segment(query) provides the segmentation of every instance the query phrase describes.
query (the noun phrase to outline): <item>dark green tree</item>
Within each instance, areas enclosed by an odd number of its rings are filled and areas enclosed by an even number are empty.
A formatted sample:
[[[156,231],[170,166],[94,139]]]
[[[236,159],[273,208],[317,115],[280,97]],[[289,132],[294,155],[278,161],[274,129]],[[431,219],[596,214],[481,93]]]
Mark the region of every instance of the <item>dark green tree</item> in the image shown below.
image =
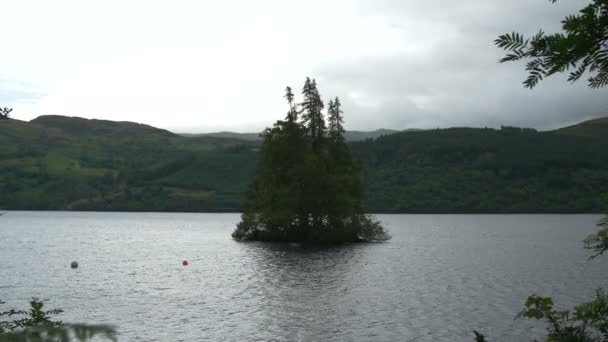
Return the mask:
[[[289,109],[287,117],[287,121],[294,122],[298,121],[298,112],[296,104],[294,99],[294,95],[292,91],[291,87],[286,87],[286,93],[284,97],[285,97],[288,102],[289,106]]]
[[[344,138],[345,130],[343,126],[343,118],[342,116],[343,112],[341,109],[341,102],[337,96],[333,101],[331,99],[328,105],[328,127],[329,135],[333,141],[338,141],[343,142]]]
[[[317,87],[316,80],[307,78],[302,91],[303,101],[300,105],[302,116],[302,122],[306,128],[308,135],[311,137],[313,148],[318,153],[326,130],[324,118],[322,112],[324,105]]]
[[[12,108],[2,107],[0,107],[0,119],[9,119],[9,115],[12,110]]]
[[[506,56],[500,60],[501,63],[522,60],[527,60],[526,69],[529,73],[528,78],[523,82],[526,88],[533,88],[543,79],[555,74],[570,71],[568,81],[573,82],[578,80],[587,72],[592,73],[588,78],[588,83],[591,88],[599,88],[608,84],[608,0],[594,0],[576,14],[567,16],[562,22],[563,32],[547,35],[542,30],[530,38],[525,38],[522,34],[514,32],[501,35],[495,40],[495,44],[508,52]],[[557,0],[550,0],[553,4]]]
[[[304,101],[299,106],[302,114],[299,122],[295,116],[293,98],[290,88],[286,88],[286,98],[290,107],[286,121],[279,121],[262,133],[263,141],[260,149],[259,174],[251,184],[247,196],[241,221],[232,236],[240,240],[254,240],[332,243],[387,239],[388,235],[378,222],[364,213],[362,183],[360,168],[353,158],[349,148],[342,137],[334,140],[327,136],[322,112],[323,104],[314,80],[307,79],[303,88]],[[332,100],[332,111],[341,112],[338,100],[338,107]]]

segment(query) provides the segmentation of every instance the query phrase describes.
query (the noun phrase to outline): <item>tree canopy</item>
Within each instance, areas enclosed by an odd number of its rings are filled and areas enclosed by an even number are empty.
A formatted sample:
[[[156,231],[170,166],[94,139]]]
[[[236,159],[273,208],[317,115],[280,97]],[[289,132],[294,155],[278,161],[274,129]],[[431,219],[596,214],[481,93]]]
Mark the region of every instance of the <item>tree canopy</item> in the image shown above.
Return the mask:
[[[587,80],[590,88],[598,88],[608,85],[608,0],[594,0],[577,14],[569,15],[561,21],[563,32],[548,35],[541,30],[531,38],[525,38],[522,34],[515,32],[501,35],[495,40],[495,44],[507,52],[506,56],[500,60],[501,63],[522,60],[528,60],[525,70],[530,73],[523,83],[526,88],[532,88],[545,78],[558,73],[569,72],[568,81],[574,82],[580,79],[586,72],[591,73]],[[557,0],[550,0],[553,4]]]
[[[252,183],[248,192],[241,221],[232,236],[239,240],[253,240],[332,243],[387,239],[388,235],[378,222],[363,212],[363,186],[360,166],[354,159],[345,141],[341,106],[338,97],[330,101],[328,111],[328,129],[323,111],[324,105],[315,80],[307,77],[302,92],[302,102],[296,105],[291,88],[287,87],[285,97],[290,107],[285,120],[280,120],[262,133],[263,141],[260,149],[259,164],[259,174]]]

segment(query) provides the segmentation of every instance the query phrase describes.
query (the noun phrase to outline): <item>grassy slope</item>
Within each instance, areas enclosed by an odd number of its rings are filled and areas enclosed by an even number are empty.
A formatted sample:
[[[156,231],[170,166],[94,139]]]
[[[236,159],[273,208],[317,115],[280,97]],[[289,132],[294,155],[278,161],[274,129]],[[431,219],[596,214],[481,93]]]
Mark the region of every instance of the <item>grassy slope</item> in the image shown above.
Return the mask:
[[[206,136],[185,137],[141,124],[51,116],[43,116],[29,123],[15,120],[0,121],[0,208],[15,209],[133,210],[140,211],[236,211],[249,181],[255,173],[257,142],[237,139]],[[608,133],[604,120],[593,121],[551,132],[537,132],[513,129],[500,130],[467,128],[403,132],[351,144],[354,152],[365,164],[368,190],[368,209],[378,212],[583,212],[601,210],[602,195],[608,192],[608,146],[604,138]]]

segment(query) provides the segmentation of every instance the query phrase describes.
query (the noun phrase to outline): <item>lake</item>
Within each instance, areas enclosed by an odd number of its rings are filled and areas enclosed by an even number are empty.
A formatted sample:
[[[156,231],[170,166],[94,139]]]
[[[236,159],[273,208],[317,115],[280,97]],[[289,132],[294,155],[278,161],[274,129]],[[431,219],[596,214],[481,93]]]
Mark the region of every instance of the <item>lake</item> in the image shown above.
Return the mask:
[[[121,341],[474,341],[473,329],[481,331],[493,341],[523,341],[543,333],[545,327],[534,322],[513,318],[521,310],[527,296],[533,293],[554,297],[559,307],[565,308],[591,298],[598,287],[608,287],[608,257],[587,261],[590,252],[583,249],[581,240],[594,230],[600,215],[379,215],[394,237],[389,242],[322,248],[308,248],[292,245],[235,242],[229,237],[240,215],[233,214],[32,212],[9,212],[0,218],[0,299],[9,302],[0,308],[25,308],[30,297],[49,299],[47,306],[66,310],[58,318],[66,322],[108,323],[117,325]],[[79,269],[69,269],[73,259],[80,263]],[[182,266],[182,260],[189,260],[189,266]]]

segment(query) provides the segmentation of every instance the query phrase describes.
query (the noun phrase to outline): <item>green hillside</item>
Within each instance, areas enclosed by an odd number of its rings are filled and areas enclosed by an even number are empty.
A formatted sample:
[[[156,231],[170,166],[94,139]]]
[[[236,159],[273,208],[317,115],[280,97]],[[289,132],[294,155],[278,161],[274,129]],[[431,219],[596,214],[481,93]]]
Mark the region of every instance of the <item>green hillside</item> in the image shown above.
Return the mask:
[[[28,123],[15,120],[0,120],[0,207],[8,209],[137,210],[195,211],[202,210],[225,211],[235,210],[240,202],[246,184],[255,171],[256,157],[256,146],[237,140],[213,138],[185,138],[166,131],[138,124],[53,116],[43,116]]]
[[[258,141],[209,135],[183,136],[142,124],[53,116],[43,116],[29,122],[0,119],[0,209],[49,209],[155,211],[238,211],[247,185],[256,171]],[[603,209],[608,188],[608,149],[606,119],[600,119],[550,132],[514,128],[492,129],[459,128],[395,133],[351,143],[352,150],[366,167],[367,208],[375,212],[594,212]]]
[[[352,145],[367,168],[368,207],[371,211],[394,212],[447,212],[456,213],[478,212],[483,213],[522,212],[526,213],[547,212],[595,212],[605,208],[608,191],[608,141],[604,139],[565,135],[560,132],[538,132],[529,129],[505,128],[499,130],[489,129],[453,128],[446,129],[394,134],[371,141]]]

